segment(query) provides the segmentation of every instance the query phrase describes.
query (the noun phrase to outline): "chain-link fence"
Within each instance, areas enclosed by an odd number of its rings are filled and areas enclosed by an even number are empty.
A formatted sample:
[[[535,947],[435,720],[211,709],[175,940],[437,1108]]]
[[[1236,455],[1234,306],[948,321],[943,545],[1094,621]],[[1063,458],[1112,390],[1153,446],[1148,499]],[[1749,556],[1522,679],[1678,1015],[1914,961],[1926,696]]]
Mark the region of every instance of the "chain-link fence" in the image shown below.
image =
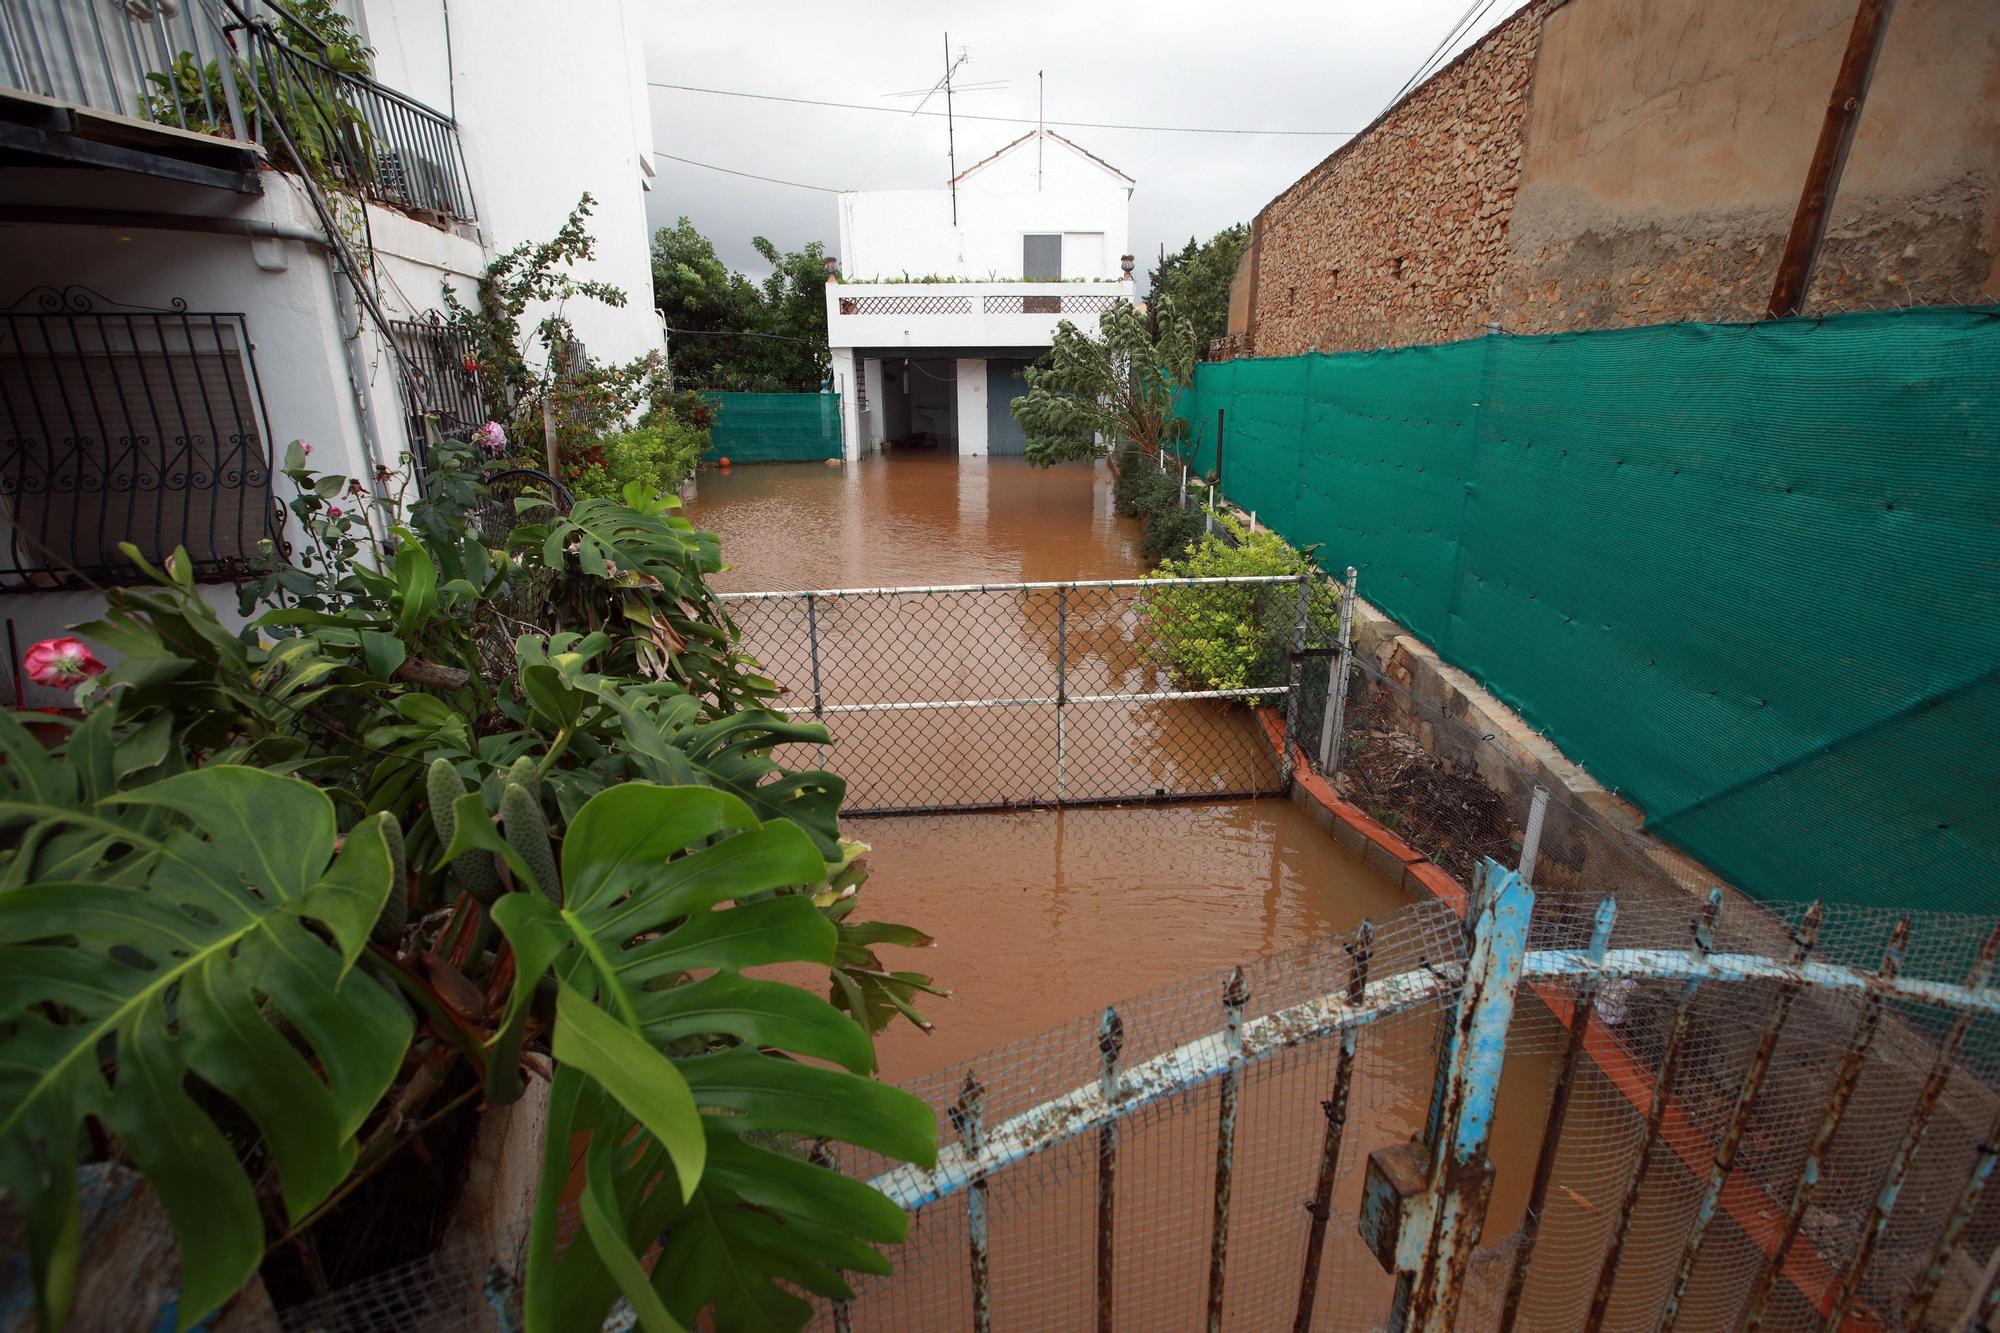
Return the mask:
[[[748,651],[786,691],[785,708],[827,722],[838,740],[831,748],[793,747],[777,756],[792,766],[824,767],[847,779],[847,814],[1064,805],[1268,794],[1283,791],[1290,775],[1282,750],[1271,744],[1247,704],[1288,707],[1304,653],[1328,651],[1337,618],[1338,588],[1323,581],[1271,576],[952,586],[723,595]]]

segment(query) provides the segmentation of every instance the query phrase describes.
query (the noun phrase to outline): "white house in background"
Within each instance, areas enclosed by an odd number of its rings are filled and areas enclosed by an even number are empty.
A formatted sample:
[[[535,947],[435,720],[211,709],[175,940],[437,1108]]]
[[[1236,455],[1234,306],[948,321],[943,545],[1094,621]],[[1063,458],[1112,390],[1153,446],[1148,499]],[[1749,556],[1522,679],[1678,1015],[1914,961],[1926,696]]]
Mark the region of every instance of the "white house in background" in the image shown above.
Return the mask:
[[[847,192],[839,195],[839,269],[826,286],[833,378],[842,395],[843,432],[848,458],[888,442],[929,443],[967,455],[1021,453],[1025,442],[1008,404],[1026,390],[1021,371],[1051,347],[1055,330],[1065,319],[1089,328],[1118,299],[1134,296],[1127,218],[1134,180],[1062,135],[1041,129],[1022,136],[958,175],[949,190]]]
[[[518,242],[548,240],[587,190],[598,256],[581,273],[626,289],[623,309],[576,301],[566,310],[590,354],[622,362],[664,346],[652,300],[644,194],[654,168],[636,0],[566,0],[559,12],[532,0],[338,0],[376,55],[368,76],[340,73],[277,35],[277,0],[0,0],[0,250],[10,305],[0,309],[0,624],[21,647],[100,611],[90,585],[134,579],[116,544],[129,539],[157,558],[185,544],[216,605],[233,613],[234,587],[262,537],[297,542],[281,508],[292,497],[274,465],[291,439],[310,441],[316,467],[362,479],[398,465],[426,411],[470,428],[481,408],[463,350],[434,323],[445,282],[473,305],[476,280],[494,255]],[[366,203],[329,233],[304,181],[272,165],[287,160],[271,118],[241,104],[249,78],[205,78],[182,105],[147,104],[148,80],[183,53],[317,90],[369,147],[329,170]],[[23,682],[31,705],[60,700]],[[11,697],[15,662],[0,685]]]

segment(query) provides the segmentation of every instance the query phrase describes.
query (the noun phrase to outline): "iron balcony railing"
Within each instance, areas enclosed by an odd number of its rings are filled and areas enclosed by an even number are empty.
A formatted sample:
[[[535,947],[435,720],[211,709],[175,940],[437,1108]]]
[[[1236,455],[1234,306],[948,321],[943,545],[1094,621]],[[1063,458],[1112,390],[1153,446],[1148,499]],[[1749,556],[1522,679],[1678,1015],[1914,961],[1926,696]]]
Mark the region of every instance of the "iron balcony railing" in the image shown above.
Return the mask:
[[[193,311],[179,300],[166,310],[118,305],[80,287],[36,289],[0,312],[0,592],[85,588],[136,580],[139,573],[119,548],[128,541],[154,564],[185,548],[200,579],[225,580],[245,577],[272,552],[278,536],[268,425],[245,315]]]
[[[325,51],[307,51],[282,39],[271,16],[288,14],[275,0],[128,0],[0,0],[0,84],[43,97],[261,146],[279,164],[398,208],[471,222],[477,210],[453,119],[357,73],[335,67]]]

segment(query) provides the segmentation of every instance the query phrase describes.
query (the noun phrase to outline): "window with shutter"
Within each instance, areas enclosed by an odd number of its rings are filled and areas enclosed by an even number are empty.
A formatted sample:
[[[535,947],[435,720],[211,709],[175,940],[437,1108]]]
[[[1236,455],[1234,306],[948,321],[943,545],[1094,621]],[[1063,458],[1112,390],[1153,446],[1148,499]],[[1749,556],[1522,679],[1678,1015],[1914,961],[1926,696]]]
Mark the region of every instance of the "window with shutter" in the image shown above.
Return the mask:
[[[0,591],[17,592],[139,581],[138,571],[118,550],[127,541],[153,562],[185,547],[200,579],[223,580],[245,576],[259,556],[258,543],[275,532],[269,435],[244,315],[118,306],[80,287],[38,289],[0,315]]]

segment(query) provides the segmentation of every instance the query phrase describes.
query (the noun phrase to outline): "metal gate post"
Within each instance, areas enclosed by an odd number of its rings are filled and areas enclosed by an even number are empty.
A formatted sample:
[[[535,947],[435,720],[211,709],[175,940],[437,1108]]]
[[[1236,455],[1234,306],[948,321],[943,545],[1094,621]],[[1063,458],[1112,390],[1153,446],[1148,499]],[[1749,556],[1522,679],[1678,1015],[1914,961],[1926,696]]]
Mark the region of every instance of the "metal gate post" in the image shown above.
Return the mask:
[[[1357,579],[1357,570],[1351,566],[1346,569],[1340,599],[1339,624],[1339,651],[1330,669],[1327,702],[1324,709],[1319,751],[1321,769],[1330,778],[1338,773],[1341,758],[1338,748],[1344,729],[1344,716],[1352,667],[1352,628]]]
[[[1294,773],[1294,753],[1303,671],[1302,666],[1307,637],[1311,574],[1305,574],[1298,577],[1294,632],[1288,677],[1288,686],[1282,769],[1288,784]]]
[[[816,603],[814,594],[809,591],[804,594],[808,621],[810,666],[814,717],[817,722],[823,720],[823,704],[819,645],[816,623]],[[823,767],[825,759],[824,746],[816,746],[816,763]]]
[[[1066,759],[1066,740],[1065,713],[1067,705],[1066,690],[1067,622],[1066,607],[1068,588],[1057,588],[1058,608],[1058,631],[1057,688],[1055,705],[1057,753],[1056,758],[1056,800],[1059,805],[1065,797]]]
[[[1482,1230],[1492,1187],[1493,1169],[1487,1155],[1509,1028],[1526,953],[1534,893],[1520,876],[1488,858],[1479,868],[1481,907],[1439,1077],[1440,1111],[1433,1141],[1377,1151],[1370,1156],[1363,1190],[1361,1232],[1398,1279],[1387,1326],[1394,1333],[1448,1333],[1454,1325],[1466,1271]]]
[[[1538,784],[1533,789],[1530,808],[1518,868],[1523,879],[1532,885],[1539,854],[1539,846],[1543,832],[1550,793],[1545,786]]]

